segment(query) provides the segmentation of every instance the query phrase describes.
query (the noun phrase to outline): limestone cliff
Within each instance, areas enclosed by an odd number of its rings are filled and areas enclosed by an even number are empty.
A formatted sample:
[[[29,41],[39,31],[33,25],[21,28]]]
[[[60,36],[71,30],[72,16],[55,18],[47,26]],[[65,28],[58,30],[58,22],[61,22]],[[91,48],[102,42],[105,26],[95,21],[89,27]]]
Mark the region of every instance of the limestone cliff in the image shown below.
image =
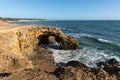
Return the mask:
[[[0,55],[3,56],[3,55],[7,58],[5,59],[4,60],[2,56],[0,59],[4,62],[0,63],[3,64],[0,68],[0,70],[2,70],[6,68],[2,67],[3,65],[7,67],[6,70],[9,70],[9,68],[11,64],[9,65],[4,64],[7,63],[10,61],[12,61],[13,64],[20,59],[20,58],[24,60],[25,61],[27,62],[25,63],[19,63],[25,66],[26,64],[26,66],[30,66],[32,61],[32,63],[33,63],[35,59],[33,59],[33,55],[34,56],[38,57],[39,56],[35,54],[39,54],[40,56],[44,56],[44,54],[42,54],[46,51],[45,50],[39,47],[41,46],[38,45],[43,44],[48,44],[50,41],[49,36],[54,36],[57,43],[58,42],[60,44],[60,48],[63,49],[77,49],[78,47],[78,41],[74,38],[71,36],[67,36],[63,34],[59,28],[47,26],[39,26],[31,25],[27,26],[26,24],[26,26],[20,25],[20,27],[11,28],[5,29],[0,30],[0,53],[1,53]],[[51,57],[49,58],[45,58],[51,60],[53,59],[50,59],[53,57]],[[11,58],[10,59],[6,57],[6,56],[10,57],[11,55]],[[43,55],[40,55],[41,54]],[[32,59],[34,60],[31,60]],[[29,61],[26,61],[27,60]]]
[[[23,54],[23,55],[33,53],[34,49],[33,51],[34,48],[35,50],[38,45],[38,43],[49,43],[44,41],[46,40],[50,37],[48,36],[54,36],[56,40],[60,45],[61,49],[74,49],[78,48],[78,41],[74,38],[71,36],[67,36],[62,33],[60,29],[55,27],[39,26],[22,26],[24,27],[19,27],[11,31],[7,32],[0,33],[0,39],[1,37],[0,44],[1,44],[0,48],[0,52],[8,53]]]
[[[77,40],[71,36],[64,35],[59,28],[47,26],[24,25],[14,25],[1,22],[0,23],[0,80],[120,80],[120,64],[117,60],[113,59],[107,62],[109,63],[101,62],[96,64],[98,64],[98,68],[94,68],[88,67],[85,65],[76,61],[72,61],[68,62],[65,66],[58,67],[54,61],[53,58],[52,54],[53,54],[51,50],[47,48],[44,48],[40,45],[43,44],[55,43],[55,41],[60,44],[60,48],[63,49],[77,49],[79,45]],[[53,35],[55,39],[51,38]]]

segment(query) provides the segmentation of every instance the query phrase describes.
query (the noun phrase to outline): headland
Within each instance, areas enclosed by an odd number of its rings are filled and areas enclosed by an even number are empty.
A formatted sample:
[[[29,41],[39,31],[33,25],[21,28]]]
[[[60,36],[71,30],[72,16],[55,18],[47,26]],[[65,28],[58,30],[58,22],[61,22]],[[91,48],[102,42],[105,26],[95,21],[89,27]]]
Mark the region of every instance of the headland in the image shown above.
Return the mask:
[[[46,80],[119,80],[120,78],[120,63],[114,59],[110,59],[107,63],[103,62],[97,63],[98,64],[98,68],[92,68],[85,65],[76,61],[71,61],[66,64],[64,65],[66,66],[57,66],[57,65],[54,61],[53,57],[53,53],[49,48],[43,47],[42,48],[41,44],[54,44],[54,39],[50,37],[55,37],[55,41],[60,45],[60,49],[69,50],[74,50],[78,48],[79,46],[78,40],[71,36],[66,35],[58,28],[53,26],[35,25],[25,25],[9,24],[2,21],[0,21],[0,67],[0,80]]]

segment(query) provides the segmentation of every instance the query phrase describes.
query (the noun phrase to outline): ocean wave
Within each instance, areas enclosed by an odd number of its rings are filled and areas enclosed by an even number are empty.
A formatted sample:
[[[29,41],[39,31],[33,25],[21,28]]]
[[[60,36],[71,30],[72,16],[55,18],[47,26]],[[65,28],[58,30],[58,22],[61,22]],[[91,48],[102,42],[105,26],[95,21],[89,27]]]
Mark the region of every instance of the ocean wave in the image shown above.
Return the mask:
[[[63,27],[59,28],[62,30],[66,30],[67,29]]]
[[[96,40],[102,43],[111,43],[113,42],[105,39],[99,38]]]
[[[73,60],[78,61],[87,65],[88,66],[92,67],[96,67],[96,63],[97,63],[101,61],[105,61],[109,59],[114,58],[119,61],[120,61],[120,58],[112,53],[107,54],[105,51],[101,51],[96,49],[88,48],[83,48],[79,50],[53,50],[54,53],[53,56],[56,63],[62,63],[60,62],[64,63],[68,63],[66,62]]]
[[[107,44],[105,45],[111,46],[117,50],[120,50],[120,43],[118,43],[108,40],[100,38],[99,38],[96,40],[100,43]]]
[[[91,34],[81,33],[70,33],[66,35],[71,35],[75,37],[75,38],[88,37],[95,37]]]
[[[110,46],[112,46],[116,48],[120,49],[120,43],[119,43],[109,40],[102,38],[104,36],[96,36],[91,34],[79,33],[71,33],[66,35],[71,35],[75,37],[75,38],[79,38],[80,42],[83,42],[80,40],[84,39],[83,40],[85,39],[86,40],[86,42],[90,40],[93,42],[103,44]],[[86,39],[84,38],[88,38]]]

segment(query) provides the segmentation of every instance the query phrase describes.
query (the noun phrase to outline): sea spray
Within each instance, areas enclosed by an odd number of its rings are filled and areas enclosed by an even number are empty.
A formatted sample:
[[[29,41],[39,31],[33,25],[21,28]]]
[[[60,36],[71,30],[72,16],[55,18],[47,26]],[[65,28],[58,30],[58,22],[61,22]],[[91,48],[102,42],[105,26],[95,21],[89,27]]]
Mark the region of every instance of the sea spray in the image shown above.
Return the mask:
[[[80,50],[58,50],[52,49],[53,53],[54,52],[53,56],[56,63],[67,63],[69,61],[73,60],[78,61],[87,65],[88,66],[93,67],[97,67],[96,64],[97,63],[102,61],[106,61],[112,58],[114,58],[119,61],[120,61],[120,58],[115,55],[112,54],[114,53],[106,54],[105,51],[101,51],[96,49],[88,48],[83,48]]]

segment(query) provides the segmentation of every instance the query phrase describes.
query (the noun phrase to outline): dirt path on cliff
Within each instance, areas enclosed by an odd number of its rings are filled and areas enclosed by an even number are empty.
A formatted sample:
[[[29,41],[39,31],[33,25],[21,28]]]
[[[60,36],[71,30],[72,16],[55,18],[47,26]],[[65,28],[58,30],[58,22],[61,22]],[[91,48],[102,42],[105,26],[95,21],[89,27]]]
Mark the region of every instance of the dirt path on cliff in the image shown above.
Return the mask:
[[[2,21],[0,21],[0,30],[8,29],[13,28],[17,26],[19,25],[13,24],[15,25],[7,23]]]
[[[6,32],[13,31],[20,28],[24,26],[28,26],[26,25],[24,25],[12,24],[7,23],[0,20],[0,33],[5,33]]]

